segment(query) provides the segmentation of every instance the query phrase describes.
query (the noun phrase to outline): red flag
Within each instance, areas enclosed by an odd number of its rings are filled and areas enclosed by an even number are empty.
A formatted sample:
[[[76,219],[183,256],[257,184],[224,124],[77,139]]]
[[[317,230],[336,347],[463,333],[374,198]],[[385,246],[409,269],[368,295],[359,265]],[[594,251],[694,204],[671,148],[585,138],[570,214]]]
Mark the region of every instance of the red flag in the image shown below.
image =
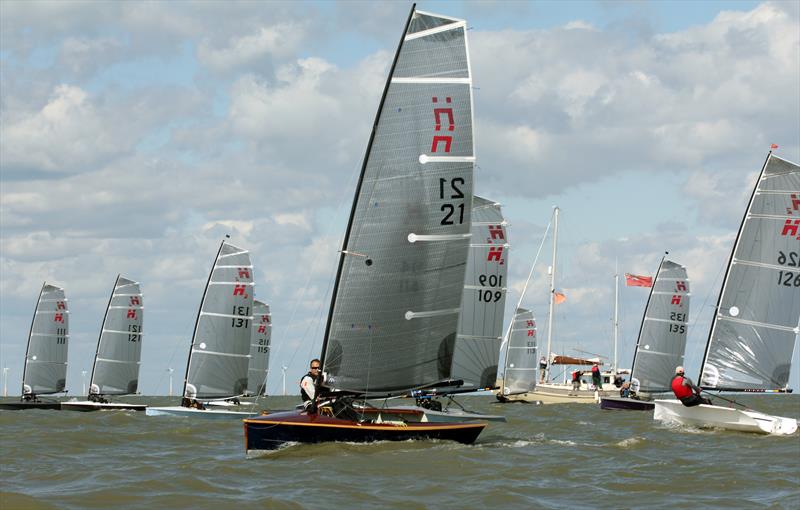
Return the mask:
[[[555,304],[560,304],[566,301],[566,297],[564,294],[557,291],[554,291],[554,300]]]
[[[626,272],[625,276],[626,282],[626,286],[652,287],[653,281],[652,277],[646,276],[633,275]]]
[[[780,147],[776,144],[771,144],[771,150],[774,150],[779,148]]]

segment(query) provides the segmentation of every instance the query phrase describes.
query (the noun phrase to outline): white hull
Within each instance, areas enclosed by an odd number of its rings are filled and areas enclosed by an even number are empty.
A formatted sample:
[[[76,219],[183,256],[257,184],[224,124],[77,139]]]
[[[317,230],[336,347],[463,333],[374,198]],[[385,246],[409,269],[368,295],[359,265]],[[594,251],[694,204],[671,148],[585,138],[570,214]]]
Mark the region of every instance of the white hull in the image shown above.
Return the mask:
[[[437,411],[417,406],[392,406],[391,409],[418,410],[423,413],[422,422],[439,423],[461,422],[468,421],[484,421],[507,422],[505,416],[497,415],[490,415],[465,411],[457,408],[448,408],[447,410]]]
[[[579,403],[594,404],[600,402],[600,397],[613,395],[613,391],[600,391],[585,389],[581,389],[576,391],[572,390],[571,383],[567,385],[557,384],[546,383],[537,385],[533,391],[525,394],[528,401],[538,400],[545,404]]]
[[[214,408],[204,410],[179,406],[172,406],[170,407],[148,407],[146,410],[146,416],[168,416],[191,417],[197,417],[213,419],[237,418],[241,419],[256,416],[260,414],[259,412],[245,412]]]
[[[737,409],[703,404],[692,407],[686,407],[679,400],[655,400],[654,420],[671,422],[703,428],[713,428],[766,434],[783,435],[794,434],[797,430],[797,420],[791,418],[768,415],[754,411]]]
[[[102,403],[86,400],[88,401],[71,401],[61,402],[61,410],[84,411],[115,410],[126,410],[143,411],[147,409],[147,405],[143,404],[111,403]]]

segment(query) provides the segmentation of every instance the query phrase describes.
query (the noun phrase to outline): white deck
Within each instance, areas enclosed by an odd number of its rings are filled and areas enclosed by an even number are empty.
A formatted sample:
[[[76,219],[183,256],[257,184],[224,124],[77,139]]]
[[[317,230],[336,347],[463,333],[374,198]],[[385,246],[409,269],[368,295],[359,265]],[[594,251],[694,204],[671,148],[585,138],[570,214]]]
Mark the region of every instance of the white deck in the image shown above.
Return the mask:
[[[797,420],[791,418],[768,415],[750,410],[742,410],[720,406],[703,404],[692,407],[686,407],[679,400],[655,400],[654,420],[670,422],[703,428],[714,428],[747,432],[778,435],[788,435],[797,432]]]

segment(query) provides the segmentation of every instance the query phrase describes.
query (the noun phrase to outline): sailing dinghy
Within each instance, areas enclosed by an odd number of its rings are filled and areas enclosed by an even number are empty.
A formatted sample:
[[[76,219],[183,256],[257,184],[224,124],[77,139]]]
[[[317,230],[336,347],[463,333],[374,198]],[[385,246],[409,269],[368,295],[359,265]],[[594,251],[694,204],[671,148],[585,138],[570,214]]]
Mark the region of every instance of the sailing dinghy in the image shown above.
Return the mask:
[[[248,385],[244,396],[254,396],[258,397],[266,395],[266,386],[269,370],[269,359],[270,355],[272,326],[270,309],[269,305],[254,299],[253,310],[253,324],[251,330],[250,358],[248,369]]]
[[[536,385],[537,358],[536,323],[532,311],[524,308],[517,308],[509,331],[504,366],[504,372],[501,386],[502,390],[495,395],[500,402],[538,402],[538,399],[532,397],[532,392]]]
[[[792,354],[800,327],[800,167],[769,152],[751,197],[731,255],[706,346],[699,384],[706,391],[773,393],[790,392],[788,385]],[[655,400],[654,419],[705,428],[715,428],[780,435],[793,434],[797,429],[797,419],[769,415],[748,409],[739,409],[703,404],[687,408],[677,400]]]
[[[321,356],[325,379],[323,397],[315,410],[278,413],[243,420],[247,454],[276,449],[288,443],[397,441],[413,439],[439,439],[473,443],[487,423],[451,417],[445,422],[429,421],[424,410],[371,405],[367,400],[406,395],[413,390],[452,385],[452,354],[457,335],[469,245],[474,157],[471,77],[465,21],[420,11],[412,8],[386,84],[361,171],[339,261]]]
[[[105,313],[99,338],[90,381],[88,399],[82,401],[72,400],[61,403],[61,410],[87,411],[104,410],[128,410],[143,411],[147,406],[143,404],[133,404],[121,402],[111,402],[106,398],[112,396],[133,395],[137,393],[140,363],[143,319],[143,299],[139,283],[118,274]]]
[[[671,392],[669,384],[676,366],[683,365],[690,307],[690,285],[685,267],[662,257],[647,302],[634,354],[630,380],[632,389],[635,393],[635,397],[607,396],[601,397],[600,408],[610,410],[653,410],[652,394]]]
[[[197,317],[184,379],[183,396],[181,406],[163,407],[148,407],[145,413],[149,416],[169,415],[176,416],[195,416],[209,418],[242,418],[256,414],[251,411],[242,411],[238,398],[244,395],[248,385],[248,373],[253,315],[253,285],[252,268],[249,252],[223,240],[211,270]]]
[[[65,294],[62,288],[44,282],[37,302],[28,338],[22,382],[22,395],[19,402],[10,402],[0,403],[0,409],[9,410],[41,409],[58,410],[61,404],[57,401],[44,401],[39,399],[40,396],[65,392],[65,386],[67,363],[69,316]]]

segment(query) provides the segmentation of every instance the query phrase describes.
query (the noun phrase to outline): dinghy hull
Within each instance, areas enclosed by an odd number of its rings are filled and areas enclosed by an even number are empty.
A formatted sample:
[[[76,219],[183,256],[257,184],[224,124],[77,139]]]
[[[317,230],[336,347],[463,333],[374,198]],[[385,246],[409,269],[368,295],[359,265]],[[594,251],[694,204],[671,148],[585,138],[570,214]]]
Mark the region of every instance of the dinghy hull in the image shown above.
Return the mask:
[[[91,401],[68,401],[61,403],[60,408],[62,410],[66,410],[86,412],[105,410],[122,410],[145,411],[148,405],[142,404],[114,403],[103,403]]]
[[[249,412],[233,411],[225,409],[218,409],[214,408],[208,409],[200,409],[176,406],[170,407],[148,407],[146,410],[146,416],[162,416],[185,417],[213,419],[241,419],[258,415],[260,413],[254,412]]]
[[[797,432],[797,420],[791,418],[768,415],[754,411],[737,409],[703,404],[692,407],[687,407],[677,400],[655,400],[654,419],[665,422],[670,422],[702,428],[713,428],[774,435],[789,435]]]
[[[655,406],[654,402],[642,400],[620,397],[602,397],[600,404],[601,409],[608,410],[632,410],[649,411],[653,410]]]
[[[8,402],[0,403],[0,410],[28,410],[32,409],[45,410],[61,410],[61,402],[24,402],[18,401],[16,402]]]
[[[359,443],[387,441],[424,440],[428,439],[449,440],[467,444],[473,443],[486,426],[486,422],[455,422],[443,423],[414,421],[410,419],[421,419],[422,413],[397,409],[382,409],[366,421],[351,421],[318,414],[309,414],[297,411],[268,415],[244,420],[245,446],[246,453],[275,450],[288,443],[354,442]],[[387,421],[386,418],[399,418],[405,414],[410,420],[397,420]]]

